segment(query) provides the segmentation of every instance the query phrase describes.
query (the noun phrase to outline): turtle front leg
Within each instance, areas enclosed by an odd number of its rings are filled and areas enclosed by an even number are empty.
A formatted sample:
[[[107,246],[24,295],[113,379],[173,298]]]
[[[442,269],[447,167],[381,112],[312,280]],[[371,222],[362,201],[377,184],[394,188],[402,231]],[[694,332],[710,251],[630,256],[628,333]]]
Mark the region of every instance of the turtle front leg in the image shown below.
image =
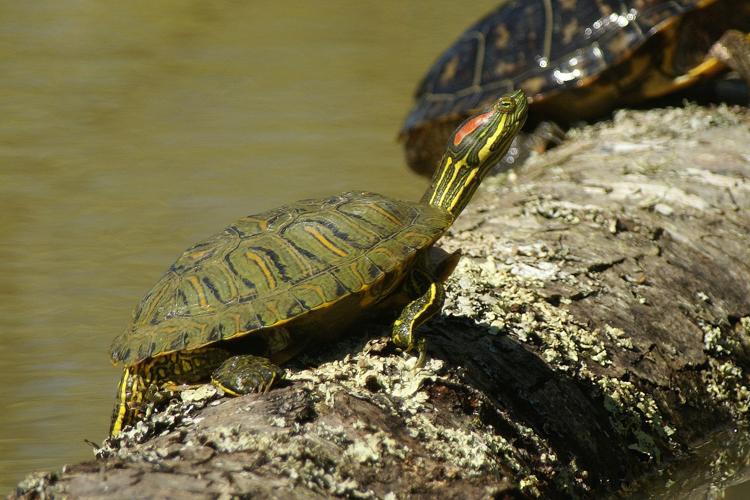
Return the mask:
[[[212,383],[226,393],[235,396],[252,393],[265,393],[277,382],[283,378],[284,371],[267,358],[251,355],[238,355],[227,358],[212,374]]]
[[[415,340],[415,330],[421,325],[440,311],[445,299],[444,287],[441,281],[429,278],[426,273],[414,273],[422,286],[420,287],[424,292],[405,306],[398,318],[394,321],[392,329],[392,339],[395,345],[410,353],[416,346],[419,353],[418,367],[424,363],[425,351],[425,342],[423,338],[418,341]]]

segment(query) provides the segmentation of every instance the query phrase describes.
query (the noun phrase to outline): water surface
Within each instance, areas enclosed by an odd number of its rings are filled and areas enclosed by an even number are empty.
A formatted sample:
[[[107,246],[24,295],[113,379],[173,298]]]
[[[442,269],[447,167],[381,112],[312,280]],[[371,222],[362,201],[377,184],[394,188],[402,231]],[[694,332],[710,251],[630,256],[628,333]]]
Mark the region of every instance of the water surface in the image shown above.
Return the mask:
[[[93,457],[83,438],[98,441],[106,435],[118,371],[110,364],[107,353],[110,340],[125,327],[133,306],[184,248],[242,216],[302,198],[322,196],[350,189],[366,189],[401,198],[418,198],[427,182],[407,171],[395,136],[419,77],[437,56],[471,21],[492,7],[493,1],[474,2],[470,8],[445,0],[356,2],[343,1],[128,1],[58,0],[27,2],[0,0],[0,301],[0,476],[0,490],[8,491],[25,473]]]

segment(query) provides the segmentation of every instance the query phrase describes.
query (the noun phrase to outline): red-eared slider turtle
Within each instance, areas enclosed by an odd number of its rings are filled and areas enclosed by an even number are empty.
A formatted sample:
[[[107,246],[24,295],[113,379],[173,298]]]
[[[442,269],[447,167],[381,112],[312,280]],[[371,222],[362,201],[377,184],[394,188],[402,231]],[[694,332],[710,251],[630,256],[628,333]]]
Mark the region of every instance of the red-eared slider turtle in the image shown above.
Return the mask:
[[[457,124],[502,94],[521,87],[530,98],[530,113],[535,119],[552,120],[563,124],[596,117],[616,107],[667,94],[723,71],[728,63],[750,82],[750,52],[747,38],[741,34],[750,31],[750,0],[509,0],[468,29],[435,63],[419,85],[415,97],[416,101],[401,130],[409,165],[419,173],[430,174],[437,165],[445,140]],[[721,48],[712,52],[712,46]]]
[[[423,354],[423,344],[415,339],[414,330],[441,309],[444,296],[441,282],[449,275],[459,257],[431,248],[469,201],[491,165],[504,155],[527,115],[526,96],[520,91],[497,101],[489,111],[467,120],[450,138],[442,163],[420,202],[397,201],[371,192],[349,192],[319,200],[305,200],[260,214],[244,217],[224,230],[187,250],[140,302],[126,331],[113,341],[111,359],[124,365],[112,421],[111,434],[116,435],[137,417],[149,392],[155,388],[211,381],[232,395],[267,390],[282,374],[278,366],[309,344],[333,338],[368,309],[378,306],[396,308],[401,311],[392,328],[393,343],[409,352],[416,347]]]

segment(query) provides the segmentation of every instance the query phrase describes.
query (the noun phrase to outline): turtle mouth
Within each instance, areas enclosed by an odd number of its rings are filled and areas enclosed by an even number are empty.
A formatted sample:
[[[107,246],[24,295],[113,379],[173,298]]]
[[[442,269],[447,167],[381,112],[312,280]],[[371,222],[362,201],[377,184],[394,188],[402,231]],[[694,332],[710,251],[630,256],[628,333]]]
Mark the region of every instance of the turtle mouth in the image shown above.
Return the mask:
[[[527,97],[524,91],[519,89],[509,95],[510,99],[512,100],[515,105],[515,109],[513,113],[516,117],[520,119],[524,119],[528,109],[528,102]]]
[[[517,112],[521,112],[525,111],[528,107],[528,100],[526,95],[523,90],[519,89],[512,93],[510,97],[515,103]]]

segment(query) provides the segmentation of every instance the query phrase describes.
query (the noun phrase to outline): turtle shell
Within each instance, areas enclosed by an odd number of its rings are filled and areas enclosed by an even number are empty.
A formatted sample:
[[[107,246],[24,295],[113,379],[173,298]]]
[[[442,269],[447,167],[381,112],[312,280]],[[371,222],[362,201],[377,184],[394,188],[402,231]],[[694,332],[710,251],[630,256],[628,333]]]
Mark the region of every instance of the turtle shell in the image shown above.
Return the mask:
[[[181,350],[187,350],[285,325],[315,316],[318,323],[334,323],[337,317],[349,315],[376,303],[391,293],[418,252],[432,245],[451,223],[450,215],[438,209],[416,203],[397,201],[374,193],[350,192],[324,199],[306,200],[238,220],[223,231],[195,245],[183,253],[136,307],[130,325],[113,343],[110,353],[114,361],[132,365],[145,359]]]
[[[709,46],[728,28],[745,29],[750,23],[750,1],[741,0],[510,0],[495,9],[464,32],[457,41],[440,56],[418,86],[413,107],[405,121],[400,134],[406,143],[407,156],[410,166],[421,173],[430,173],[435,167],[445,140],[457,123],[481,109],[498,96],[520,88],[529,96],[532,113],[539,113],[538,119],[552,119],[566,123],[595,117],[617,105],[663,94],[675,89],[674,75],[663,75],[663,81],[654,84],[646,81],[645,71],[668,62],[677,71],[687,71],[702,61]],[[684,35],[692,40],[687,44],[680,38],[680,50],[690,54],[673,54],[679,37],[678,28],[688,15],[700,21],[688,23]],[[566,91],[574,89],[587,91],[573,95]],[[635,53],[645,57],[634,58]]]
[[[515,0],[504,3],[472,26],[438,59],[418,86],[415,97],[417,102],[405,121],[404,130],[408,130],[441,116],[467,113],[482,107],[497,96],[519,88],[523,89],[532,101],[540,99],[549,93],[580,85],[628,56],[673,19],[697,8],[713,4],[716,0]]]

